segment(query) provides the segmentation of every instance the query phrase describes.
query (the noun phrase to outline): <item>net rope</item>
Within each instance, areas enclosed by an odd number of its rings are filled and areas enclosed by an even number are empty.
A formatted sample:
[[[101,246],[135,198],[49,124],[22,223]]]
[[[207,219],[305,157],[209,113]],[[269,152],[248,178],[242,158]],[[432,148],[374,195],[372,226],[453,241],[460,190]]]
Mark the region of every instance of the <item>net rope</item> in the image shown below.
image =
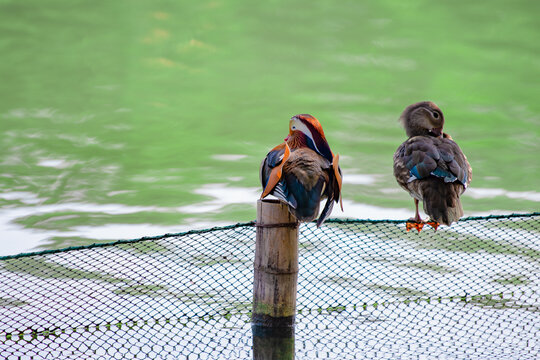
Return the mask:
[[[338,359],[421,359],[428,358],[469,359],[538,359],[540,354],[540,217],[538,213],[464,218],[450,227],[406,232],[404,221],[384,220],[329,220],[319,229],[313,223],[300,225],[298,290],[295,341],[295,359],[333,358]],[[0,359],[143,359],[147,358],[182,359],[249,359],[253,358],[251,324],[253,261],[256,229],[254,221],[223,227],[77,247],[0,257]]]

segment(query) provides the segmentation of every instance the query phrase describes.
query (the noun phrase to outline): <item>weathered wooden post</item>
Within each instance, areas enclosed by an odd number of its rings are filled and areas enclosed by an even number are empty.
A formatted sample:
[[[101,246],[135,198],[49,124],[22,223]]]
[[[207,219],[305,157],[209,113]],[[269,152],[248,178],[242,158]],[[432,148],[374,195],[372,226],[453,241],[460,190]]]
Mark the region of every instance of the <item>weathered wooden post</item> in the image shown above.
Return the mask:
[[[298,265],[298,223],[294,216],[289,212],[287,206],[276,200],[259,200],[257,204],[257,229],[254,270],[252,325],[253,333],[254,359],[294,359],[294,325],[295,321]]]

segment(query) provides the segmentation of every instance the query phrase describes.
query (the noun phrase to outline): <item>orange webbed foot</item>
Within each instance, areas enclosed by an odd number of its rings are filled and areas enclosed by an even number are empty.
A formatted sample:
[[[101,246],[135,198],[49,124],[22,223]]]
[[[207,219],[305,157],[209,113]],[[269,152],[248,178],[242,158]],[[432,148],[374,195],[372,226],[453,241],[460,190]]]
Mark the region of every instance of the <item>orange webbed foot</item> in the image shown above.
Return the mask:
[[[437,230],[440,224],[441,223],[439,223],[435,221],[429,221],[425,223],[429,225],[436,231]]]
[[[419,232],[421,231],[424,225],[424,223],[423,221],[419,222],[414,219],[411,219],[406,222],[406,229],[408,233],[411,229],[415,229]]]

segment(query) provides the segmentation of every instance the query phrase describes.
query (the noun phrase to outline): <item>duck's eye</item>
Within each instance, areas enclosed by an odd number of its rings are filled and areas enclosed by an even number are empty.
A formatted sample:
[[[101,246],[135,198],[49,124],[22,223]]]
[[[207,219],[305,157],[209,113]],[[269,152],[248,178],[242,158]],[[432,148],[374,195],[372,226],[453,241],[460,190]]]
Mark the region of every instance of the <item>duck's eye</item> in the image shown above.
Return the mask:
[[[293,125],[292,128],[292,130],[296,130],[296,126]]]
[[[439,118],[439,116],[438,112],[434,111],[436,112],[433,112],[433,116],[435,119]]]

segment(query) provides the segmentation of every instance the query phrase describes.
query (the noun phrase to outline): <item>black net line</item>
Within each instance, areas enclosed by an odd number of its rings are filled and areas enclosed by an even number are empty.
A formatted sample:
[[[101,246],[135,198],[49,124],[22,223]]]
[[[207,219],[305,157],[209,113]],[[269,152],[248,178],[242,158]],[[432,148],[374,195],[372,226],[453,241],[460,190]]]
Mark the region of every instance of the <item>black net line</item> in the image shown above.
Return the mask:
[[[403,221],[383,220],[329,220],[321,229],[307,223],[300,226],[300,270],[298,278],[296,341],[296,358],[413,358],[432,357],[493,359],[506,358],[534,359],[540,352],[538,341],[540,318],[540,213],[466,218],[451,227],[425,228],[421,233],[407,232]],[[7,358],[146,358],[154,356],[176,358],[252,358],[252,344],[250,324],[255,236],[254,222],[224,227],[81,247],[0,257],[0,353]]]

